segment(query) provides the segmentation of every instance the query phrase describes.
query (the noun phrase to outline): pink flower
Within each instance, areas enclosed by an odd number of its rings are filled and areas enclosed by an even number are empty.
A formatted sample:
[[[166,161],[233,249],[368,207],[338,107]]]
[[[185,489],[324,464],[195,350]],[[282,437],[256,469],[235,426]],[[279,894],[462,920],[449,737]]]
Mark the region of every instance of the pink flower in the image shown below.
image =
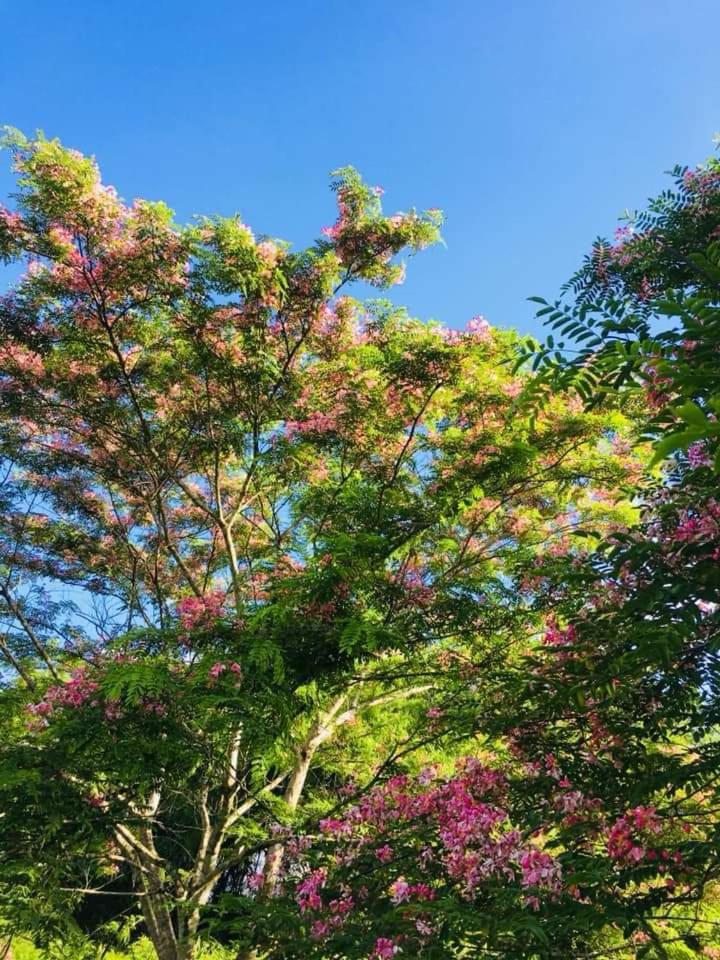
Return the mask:
[[[399,949],[394,940],[389,938],[377,938],[373,951],[370,955],[369,960],[385,960],[393,957],[398,953]]]
[[[612,859],[622,862],[634,864],[638,863],[646,857],[646,849],[642,844],[642,838],[637,838],[636,831],[657,835],[662,829],[662,823],[653,806],[639,806],[627,812],[625,816],[616,820],[607,833],[607,846],[608,854]]]
[[[23,226],[23,222],[20,214],[11,211],[0,204],[0,232],[4,227],[10,234],[19,235]]]
[[[36,716],[46,716],[52,713],[53,709],[53,704],[49,701],[44,700],[34,704],[30,704],[27,708],[28,712]]]
[[[342,820],[330,818],[327,818],[319,821],[319,826],[322,832],[327,834],[339,836],[351,832],[351,825]]]
[[[331,924],[327,921],[321,920],[317,920],[312,923],[310,934],[312,939],[323,939],[328,936],[332,929]]]
[[[99,683],[87,679],[84,666],[72,671],[71,678],[63,683],[52,686],[47,689],[44,699],[38,703],[29,705],[27,709],[31,714],[42,717],[51,714],[56,707],[80,708],[90,701],[92,706],[98,703],[90,698],[99,690]]]
[[[687,452],[687,457],[690,467],[694,469],[712,464],[712,459],[708,451],[704,441],[697,441],[689,446]]]
[[[410,886],[403,877],[399,877],[390,887],[391,901],[396,905],[404,902],[408,900],[410,896]]]
[[[196,627],[207,626],[222,616],[224,603],[226,598],[224,592],[217,591],[200,597],[189,597],[181,599],[176,605],[181,624],[184,629],[192,629]]]
[[[148,700],[144,700],[141,705],[141,707],[146,713],[153,714],[160,717],[167,715],[167,706],[156,701]]]
[[[469,333],[473,335],[474,339],[480,342],[486,342],[490,340],[492,336],[491,331],[491,327],[487,320],[481,314],[472,318],[467,324],[466,328]]]
[[[427,884],[422,883],[412,885],[409,889],[409,894],[421,901],[430,901],[435,899],[436,895],[436,891]]]
[[[462,333],[457,330],[447,328],[439,326],[436,331],[444,341],[452,345],[460,343],[462,339]]]
[[[209,669],[208,673],[209,677],[214,681],[227,669],[225,664],[221,662],[217,662]]]
[[[507,396],[513,399],[517,397],[522,391],[522,384],[518,381],[513,381],[502,386],[502,392]]]
[[[43,376],[45,372],[44,362],[40,355],[18,343],[12,345],[8,344],[0,347],[0,364],[14,367],[19,372],[39,378]]]
[[[298,886],[296,892],[296,901],[300,908],[301,912],[316,911],[322,908],[323,902],[319,894],[319,890],[323,888],[326,878],[326,871],[322,869],[317,869],[310,873]]]
[[[274,267],[279,258],[280,252],[279,248],[275,244],[270,241],[263,241],[257,245],[256,250],[261,260],[269,267]]]
[[[530,849],[520,857],[520,865],[522,873],[522,878],[521,882],[523,886],[537,886],[555,890],[559,889],[560,883],[560,866],[551,856],[536,849]]]
[[[420,771],[417,778],[418,783],[423,786],[426,786],[433,782],[437,777],[437,768],[434,766],[427,766]]]
[[[547,630],[543,638],[543,643],[550,646],[560,647],[570,645],[576,641],[577,637],[574,626],[571,625],[564,629],[560,629],[551,619],[548,624]]]
[[[337,417],[330,414],[317,411],[310,414],[305,420],[299,421],[294,421],[290,420],[286,421],[284,430],[286,438],[291,439],[297,434],[323,434],[337,429]]]

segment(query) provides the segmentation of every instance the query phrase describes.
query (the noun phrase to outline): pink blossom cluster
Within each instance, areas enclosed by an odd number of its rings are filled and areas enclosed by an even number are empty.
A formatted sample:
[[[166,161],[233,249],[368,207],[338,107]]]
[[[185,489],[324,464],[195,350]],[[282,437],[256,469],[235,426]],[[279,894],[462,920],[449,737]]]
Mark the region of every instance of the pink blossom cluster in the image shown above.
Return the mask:
[[[167,705],[164,704],[158,701],[146,698],[140,704],[140,709],[147,714],[154,715],[158,717],[162,717],[166,715],[168,711]]]
[[[521,882],[523,887],[536,887],[559,891],[561,884],[561,871],[558,862],[550,855],[537,849],[528,849],[519,858],[519,862],[522,872]]]
[[[539,909],[542,893],[555,899],[562,890],[562,869],[553,855],[512,828],[502,802],[509,786],[503,773],[471,757],[459,762],[455,776],[439,779],[436,767],[430,767],[414,777],[399,775],[366,794],[342,816],[321,821],[321,831],[336,841],[334,868],[313,869],[296,887],[295,898],[301,912],[311,918],[311,935],[322,940],[340,929],[370,896],[365,883],[371,878],[372,863],[383,872],[397,859],[409,873],[395,876],[386,888],[390,903],[399,910],[399,919],[410,924],[406,934],[378,938],[370,958],[392,956],[425,941],[436,932],[431,916],[417,910],[435,900],[445,886],[454,886],[465,899],[474,900],[487,882],[515,885],[524,905]],[[353,866],[365,851],[371,855],[370,865],[364,859],[356,880],[363,884],[354,890],[351,881]],[[335,869],[350,872],[330,899]],[[548,759],[550,774],[562,778],[552,758]],[[402,846],[399,854],[390,842],[394,836]],[[410,871],[421,874],[411,878]]]
[[[560,865],[550,853],[523,839],[518,831],[510,827],[506,810],[500,804],[507,785],[502,773],[483,764],[475,758],[466,758],[459,766],[457,775],[438,781],[435,769],[422,772],[418,777],[397,776],[367,794],[341,818],[330,818],[321,822],[321,830],[338,841],[336,863],[351,866],[361,851],[379,841],[373,852],[374,859],[384,866],[394,860],[395,852],[388,842],[395,830],[405,838],[413,827],[421,827],[425,837],[429,827],[436,845],[426,843],[413,854],[416,867],[424,874],[433,862],[441,872],[434,880],[413,881],[403,876],[396,877],[389,887],[390,900],[395,905],[433,901],[437,895],[437,881],[457,883],[462,897],[472,899],[487,880],[498,880],[555,896],[560,892],[562,881]],[[301,912],[322,913],[324,921],[328,910],[321,892],[328,882],[327,870],[316,870],[303,879],[295,893]],[[403,863],[413,864],[404,850]],[[337,924],[330,918],[328,932]],[[316,930],[327,930],[321,923]]]
[[[328,905],[328,915],[323,919],[314,920],[311,929],[311,936],[315,939],[322,939],[326,938],[334,931],[340,929],[343,925],[347,916],[353,911],[355,904],[352,896],[348,895],[332,899]]]
[[[706,544],[720,539],[720,503],[712,499],[697,507],[693,515],[684,513],[672,534],[672,540],[679,542],[697,543]]]
[[[9,210],[0,203],[0,236],[4,230],[12,236],[18,236],[22,230],[23,226],[22,218],[19,213]]]
[[[331,432],[337,429],[337,418],[330,413],[314,412],[308,416],[305,420],[299,421],[290,420],[286,421],[284,431],[287,438],[292,439],[298,434],[303,434],[310,433],[321,434]]]
[[[385,286],[404,282],[404,265],[391,265],[392,257],[409,243],[416,249],[421,249],[429,240],[422,236],[415,235],[414,227],[422,222],[416,213],[397,213],[388,217],[381,216],[379,205],[375,199],[381,194],[377,188],[373,189],[370,196],[365,192],[357,193],[352,186],[344,185],[337,192],[338,217],[334,225],[322,227],[321,233],[333,243],[335,252],[341,264],[347,266],[361,264],[366,279],[375,284]]]
[[[327,818],[319,820],[319,828],[323,833],[337,837],[342,836],[350,836],[353,832],[353,826],[349,821],[337,818]]]
[[[564,778],[557,785],[563,789],[554,796],[553,803],[555,809],[567,815],[564,819],[564,824],[569,826],[582,820],[582,815],[591,813],[597,810],[600,805],[600,801],[589,797],[580,790],[572,789],[569,781]]]
[[[122,718],[123,714],[122,705],[120,701],[109,697],[105,702],[103,713],[106,720],[110,722],[116,721]]]
[[[467,332],[472,335],[473,339],[479,342],[489,342],[492,338],[492,329],[488,321],[482,315],[478,315],[470,319],[466,326]]]
[[[35,378],[43,377],[45,370],[44,362],[40,355],[18,343],[12,344],[0,345],[0,367],[4,368],[3,375],[12,370],[20,374],[29,375]]]
[[[409,568],[397,573],[391,573],[389,577],[390,581],[402,589],[403,595],[403,604],[416,608],[426,608],[434,602],[436,594],[435,588],[427,584],[420,569]]]
[[[559,628],[553,620],[550,620],[543,638],[543,643],[552,647],[564,647],[569,646],[575,643],[577,639],[577,633],[575,628],[572,624],[563,629]]]
[[[631,240],[617,242],[617,243],[606,248],[606,251],[611,260],[615,261],[621,266],[628,266],[641,256],[641,251],[639,247],[632,244]]]
[[[324,886],[327,879],[327,871],[324,869],[317,869],[308,874],[297,886],[295,895],[297,903],[302,913],[309,911],[319,911],[323,906],[323,901],[320,892]]]
[[[398,943],[395,939],[382,937],[377,939],[372,952],[368,960],[386,960],[393,957],[399,952],[400,948]]]
[[[43,699],[37,703],[28,706],[28,711],[33,715],[43,717],[50,715],[56,708],[63,707],[78,708],[83,706],[94,697],[99,688],[99,684],[86,676],[86,668],[81,667],[72,671],[70,678],[63,683],[51,686],[47,690]]]
[[[459,330],[443,327],[437,328],[437,332],[442,339],[444,341],[449,344],[454,345],[461,343],[463,339],[463,332]]]
[[[277,263],[281,255],[282,251],[276,244],[271,241],[266,240],[257,244],[256,251],[259,257],[268,268],[273,268]]]
[[[195,596],[183,598],[175,606],[183,629],[192,629],[202,626],[206,626],[221,618],[226,600],[226,595],[221,591],[216,591],[199,597]]]
[[[668,403],[670,396],[668,391],[672,384],[671,378],[661,376],[653,363],[648,363],[643,371],[648,380],[646,391],[647,402],[652,410],[657,410],[661,409]]]
[[[236,662],[227,663],[223,662],[216,662],[208,669],[208,675],[211,682],[216,682],[222,674],[228,671],[236,676],[238,683],[242,675],[242,667]]]
[[[696,194],[703,198],[710,196],[720,190],[720,169],[713,167],[705,168],[701,167],[694,170],[687,170],[683,176],[683,185],[688,192]]]
[[[337,202],[338,208],[338,218],[333,226],[325,226],[321,228],[321,232],[324,236],[333,241],[337,240],[349,224],[351,216],[351,210],[347,202],[347,193],[342,189],[338,191],[338,198]]]
[[[662,239],[651,229],[637,233],[632,225],[621,227],[615,230],[615,243],[611,245],[602,244],[597,247],[595,253],[597,275],[603,279],[607,279],[607,266],[606,259],[621,267],[629,266],[641,259],[651,249],[658,251],[662,249]],[[647,277],[642,279],[640,295],[643,299],[643,284],[648,295],[651,291],[651,284]]]
[[[657,837],[666,826],[653,806],[639,806],[630,810],[622,817],[616,820],[606,832],[606,839],[608,855],[617,862],[632,865],[645,861],[661,861],[679,863],[683,859],[678,852],[672,854],[666,849],[657,850]]]
[[[325,303],[320,306],[318,313],[318,319],[315,332],[321,336],[330,337],[337,332],[340,325],[340,318],[334,309],[329,305]]]
[[[264,872],[255,872],[247,876],[245,881],[248,887],[252,890],[257,891],[262,889],[264,885]]]
[[[649,300],[658,292],[657,285],[652,282],[648,277],[643,276],[638,287],[637,294],[639,300],[644,302]]]
[[[451,345],[456,345],[461,343],[470,336],[474,340],[480,343],[485,342],[490,342],[492,339],[492,327],[482,315],[477,315],[469,320],[466,325],[465,330],[460,330],[448,328],[441,326],[435,328],[436,332],[445,342]]]
[[[409,884],[404,877],[400,877],[390,886],[391,902],[396,905],[413,900],[424,901],[431,901],[435,899],[437,891],[425,883]]]
[[[375,855],[381,863],[389,863],[393,858],[394,853],[391,846],[387,844],[384,844],[375,850]]]
[[[688,463],[691,468],[695,469],[706,466],[712,465],[712,458],[704,441],[697,441],[688,447],[687,454]]]

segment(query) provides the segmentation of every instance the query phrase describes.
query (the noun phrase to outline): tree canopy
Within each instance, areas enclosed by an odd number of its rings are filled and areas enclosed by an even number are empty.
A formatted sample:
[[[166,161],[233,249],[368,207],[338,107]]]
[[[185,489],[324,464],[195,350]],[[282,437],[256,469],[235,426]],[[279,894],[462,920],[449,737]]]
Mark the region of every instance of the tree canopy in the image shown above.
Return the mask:
[[[680,174],[680,196],[666,198],[614,247],[598,244],[561,303],[542,307],[581,347],[570,358],[550,340],[543,349],[476,316],[460,331],[415,319],[386,299],[351,297],[350,289],[389,288],[405,275],[400,259],[439,240],[440,212],[383,214],[380,193],[349,167],[335,173],[337,219],[308,250],[254,232],[237,216],[179,225],[164,203],[124,200],[102,182],[96,163],[53,140],[7,137],[19,180],[13,208],[0,207],[0,256],[24,271],[0,303],[0,724],[0,924],[51,950],[64,943],[78,956],[142,929],[160,960],[194,960],[212,939],[234,957],[575,957],[664,956],[671,945],[713,949],[712,886],[717,877],[717,607],[720,507],[714,500],[718,200],[716,166]],[[684,329],[655,334],[655,315],[680,317]]]

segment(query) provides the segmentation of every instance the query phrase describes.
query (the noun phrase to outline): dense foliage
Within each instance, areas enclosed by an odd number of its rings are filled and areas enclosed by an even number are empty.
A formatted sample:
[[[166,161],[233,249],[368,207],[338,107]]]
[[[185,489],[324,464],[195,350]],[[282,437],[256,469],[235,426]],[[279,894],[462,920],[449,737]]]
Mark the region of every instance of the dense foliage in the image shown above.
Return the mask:
[[[417,321],[385,300],[352,300],[345,289],[358,280],[383,289],[403,279],[398,254],[417,251],[438,239],[439,213],[383,215],[379,194],[349,168],[336,174],[337,219],[307,251],[254,233],[238,217],[206,219],[182,228],[162,203],[121,201],[90,160],[52,141],[9,135],[19,183],[13,211],[0,206],[0,255],[25,271],[0,304],[0,501],[1,808],[0,915],[8,932],[26,933],[47,950],[70,948],[75,956],[145,931],[160,960],[197,958],[213,936],[232,957],[583,957],[713,948],[712,885],[716,878],[716,611],[720,508],[713,496],[715,317],[718,209],[710,168],[682,176],[680,197],[665,200],[612,257],[600,243],[575,281],[572,303],[549,311],[591,350],[568,362],[551,341],[530,371],[522,341],[476,317],[460,332]],[[654,334],[653,316],[680,315],[686,330]],[[652,447],[674,461],[661,475],[643,470]]]

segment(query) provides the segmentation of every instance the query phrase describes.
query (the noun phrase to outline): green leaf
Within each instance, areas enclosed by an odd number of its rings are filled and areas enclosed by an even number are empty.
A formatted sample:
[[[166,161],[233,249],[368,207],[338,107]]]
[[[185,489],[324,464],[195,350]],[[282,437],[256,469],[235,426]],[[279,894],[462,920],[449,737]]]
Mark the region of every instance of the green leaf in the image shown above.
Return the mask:
[[[695,441],[702,438],[702,431],[695,429],[672,433],[666,436],[656,444],[654,455],[649,466],[654,466],[674,453],[681,450],[685,450]]]
[[[683,404],[675,408],[675,412],[686,422],[691,425],[704,428],[707,422],[705,414],[701,408],[695,403],[691,401],[688,401]]]
[[[716,473],[720,473],[720,445],[718,447],[715,454],[713,468]]]

